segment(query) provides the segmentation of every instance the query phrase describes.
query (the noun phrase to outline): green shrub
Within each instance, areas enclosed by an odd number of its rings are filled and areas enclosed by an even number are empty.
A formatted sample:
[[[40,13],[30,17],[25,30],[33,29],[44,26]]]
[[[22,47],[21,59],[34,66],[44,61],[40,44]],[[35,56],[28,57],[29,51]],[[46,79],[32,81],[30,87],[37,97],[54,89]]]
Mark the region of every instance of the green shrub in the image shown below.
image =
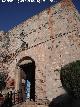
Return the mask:
[[[62,84],[62,85],[64,88],[68,93],[70,95],[75,98],[80,98],[80,60],[77,60],[77,61],[70,63],[61,68],[60,73],[60,77]]]

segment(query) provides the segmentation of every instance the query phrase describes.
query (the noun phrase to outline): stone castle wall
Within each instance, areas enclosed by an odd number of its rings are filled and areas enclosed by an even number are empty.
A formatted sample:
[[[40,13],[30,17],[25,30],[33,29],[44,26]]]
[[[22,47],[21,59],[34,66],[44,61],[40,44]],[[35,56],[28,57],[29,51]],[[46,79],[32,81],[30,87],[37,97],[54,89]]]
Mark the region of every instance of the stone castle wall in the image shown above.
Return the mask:
[[[17,64],[19,61],[21,59],[26,56],[28,56],[32,58],[35,62],[36,67],[35,72],[35,77],[36,93],[35,93],[37,98],[35,99],[46,99],[51,100],[56,97],[65,92],[64,91],[62,88],[60,80],[60,73],[55,69],[59,69],[66,64],[76,60],[80,59],[80,18],[79,14],[76,10],[71,2],[69,4],[65,4],[62,0],[61,2],[40,13],[39,14],[34,16],[21,24],[12,29],[7,33],[1,32],[0,35],[0,44],[1,48],[0,55],[0,61],[1,69],[9,72],[9,76],[14,79],[17,71]],[[64,7],[63,5],[64,3]]]

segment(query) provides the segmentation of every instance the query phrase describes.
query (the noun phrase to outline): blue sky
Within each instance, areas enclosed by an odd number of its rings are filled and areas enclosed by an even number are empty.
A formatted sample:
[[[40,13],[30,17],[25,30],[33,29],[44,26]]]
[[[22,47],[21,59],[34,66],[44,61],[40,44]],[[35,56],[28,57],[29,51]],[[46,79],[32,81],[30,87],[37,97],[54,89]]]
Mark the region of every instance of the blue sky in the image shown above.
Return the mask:
[[[19,24],[25,20],[36,14],[45,9],[48,7],[50,7],[50,6],[55,4],[56,3],[60,1],[61,0],[55,0],[52,2],[49,1],[51,0],[44,0],[47,2],[36,3],[38,2],[30,3],[25,2],[23,3],[17,3],[18,0],[13,0],[16,2],[9,2],[8,4],[7,0],[2,0],[7,2],[2,3],[0,0],[0,30],[2,30],[7,31],[12,28],[18,24]],[[80,12],[80,0],[73,0],[73,2],[78,11]]]

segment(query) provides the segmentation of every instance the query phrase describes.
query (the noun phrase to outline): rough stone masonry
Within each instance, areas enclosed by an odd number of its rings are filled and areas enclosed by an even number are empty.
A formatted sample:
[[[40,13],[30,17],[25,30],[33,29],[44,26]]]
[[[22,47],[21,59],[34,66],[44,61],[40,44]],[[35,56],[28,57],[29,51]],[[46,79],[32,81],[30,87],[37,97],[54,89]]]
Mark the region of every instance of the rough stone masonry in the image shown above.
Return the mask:
[[[60,74],[58,70],[64,65],[76,60],[80,59],[80,16],[78,12],[75,8],[73,4],[70,0],[65,1],[67,0],[63,0],[62,1],[51,7],[32,17],[29,19],[18,25],[6,33],[2,31],[0,33],[0,72],[3,72],[8,73],[7,84],[5,90],[9,91],[10,90],[19,90],[20,86],[21,76],[20,72],[21,73],[22,71],[19,66],[22,63],[26,64],[33,60],[34,60],[35,64],[35,100],[38,101],[43,100],[41,101],[47,100],[51,101],[54,97],[55,98],[65,92],[63,88],[62,87],[60,80]]]

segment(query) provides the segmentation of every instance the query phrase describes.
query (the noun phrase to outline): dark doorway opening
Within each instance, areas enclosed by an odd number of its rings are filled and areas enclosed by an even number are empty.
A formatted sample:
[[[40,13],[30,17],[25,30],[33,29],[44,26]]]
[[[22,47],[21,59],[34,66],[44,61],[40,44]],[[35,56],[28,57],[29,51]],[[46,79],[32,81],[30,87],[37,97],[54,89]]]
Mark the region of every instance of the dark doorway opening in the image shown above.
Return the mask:
[[[35,62],[31,62],[29,63],[20,65],[20,67],[26,75],[25,83],[25,87],[26,97],[27,98],[31,100],[35,101]]]

